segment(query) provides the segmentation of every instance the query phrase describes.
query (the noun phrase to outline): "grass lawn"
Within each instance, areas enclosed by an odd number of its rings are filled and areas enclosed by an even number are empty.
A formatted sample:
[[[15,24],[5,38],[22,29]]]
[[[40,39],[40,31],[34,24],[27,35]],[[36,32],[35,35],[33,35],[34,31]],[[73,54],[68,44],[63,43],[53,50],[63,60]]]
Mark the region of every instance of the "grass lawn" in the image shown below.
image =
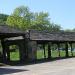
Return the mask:
[[[15,61],[16,60],[20,60],[19,51],[15,51],[17,52],[10,52],[10,60]]]
[[[44,57],[44,51],[42,50],[38,50],[37,53],[37,59],[45,58]],[[59,57],[59,52],[56,50],[52,50],[51,53],[52,58]],[[66,52],[64,50],[60,50],[60,57],[65,57],[66,56]],[[47,59],[48,57],[48,51],[46,50],[45,52],[47,53],[45,54]],[[72,57],[71,51],[68,51],[70,57],[71,55]],[[73,56],[75,56],[75,51],[73,51]]]
[[[15,52],[10,52],[10,59],[13,60],[11,61],[20,60],[19,56],[20,58],[19,53],[18,51]],[[42,50],[38,50],[37,53],[37,59],[40,59],[44,58],[44,51]],[[58,50],[52,50],[51,53],[52,58],[59,57],[59,54]],[[61,57],[65,57],[66,53],[64,50],[60,50],[60,55]],[[45,53],[47,59],[48,57],[48,51],[46,49]],[[72,56],[71,51],[67,51],[69,52],[69,56]],[[73,56],[75,56],[75,51],[73,51]]]

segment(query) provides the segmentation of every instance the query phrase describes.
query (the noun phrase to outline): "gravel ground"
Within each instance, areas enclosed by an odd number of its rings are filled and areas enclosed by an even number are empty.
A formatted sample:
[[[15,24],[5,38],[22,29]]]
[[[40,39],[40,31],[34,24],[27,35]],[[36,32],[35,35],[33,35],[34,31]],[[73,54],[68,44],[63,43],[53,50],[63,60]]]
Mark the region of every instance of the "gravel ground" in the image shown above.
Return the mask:
[[[57,60],[55,61],[49,62],[37,64],[30,65],[20,66],[7,66],[3,67],[5,66],[1,67],[0,68],[0,75],[75,75],[75,58],[70,58],[68,59]]]

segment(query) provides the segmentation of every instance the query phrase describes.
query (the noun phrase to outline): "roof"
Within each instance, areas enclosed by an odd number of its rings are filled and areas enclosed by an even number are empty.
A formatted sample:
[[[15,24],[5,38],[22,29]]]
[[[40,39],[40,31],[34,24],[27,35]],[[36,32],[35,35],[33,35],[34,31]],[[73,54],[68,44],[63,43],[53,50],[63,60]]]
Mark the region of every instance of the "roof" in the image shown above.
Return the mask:
[[[14,37],[23,36],[27,36],[25,37],[31,40],[38,41],[63,41],[61,42],[66,41],[74,41],[75,43],[75,32],[63,32],[65,31],[59,32],[55,32],[41,31],[33,30],[29,30],[26,32],[24,32],[18,29],[5,25],[0,25],[0,39],[5,38]]]
[[[8,26],[9,25],[0,25],[0,38],[12,37],[16,36],[20,36],[26,34],[24,32],[16,28]]]
[[[29,30],[29,37],[27,37],[31,40],[40,41],[75,41],[75,32],[55,32],[41,31],[33,30]]]
[[[0,33],[21,33],[23,32],[18,29],[7,25],[6,25],[0,25]]]

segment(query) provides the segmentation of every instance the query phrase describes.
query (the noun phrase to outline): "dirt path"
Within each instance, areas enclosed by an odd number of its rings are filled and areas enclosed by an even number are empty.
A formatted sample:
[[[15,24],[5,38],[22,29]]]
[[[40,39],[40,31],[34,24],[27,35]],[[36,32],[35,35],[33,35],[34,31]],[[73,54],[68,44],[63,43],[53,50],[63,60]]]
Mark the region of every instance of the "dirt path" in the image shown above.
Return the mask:
[[[55,60],[57,61],[43,63],[39,64],[30,65],[24,66],[12,66],[0,67],[0,75],[75,75],[75,58],[69,58],[69,59]]]

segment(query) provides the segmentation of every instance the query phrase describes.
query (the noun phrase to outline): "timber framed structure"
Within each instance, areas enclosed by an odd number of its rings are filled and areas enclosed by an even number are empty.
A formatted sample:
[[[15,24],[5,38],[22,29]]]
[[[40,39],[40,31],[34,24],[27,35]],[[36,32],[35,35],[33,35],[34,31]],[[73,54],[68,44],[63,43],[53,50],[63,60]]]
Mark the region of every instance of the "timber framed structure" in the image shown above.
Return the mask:
[[[42,44],[43,45],[44,53],[44,58],[46,58],[45,51],[45,47],[47,43],[48,55],[47,59],[51,59],[51,48],[52,44],[57,44],[58,49],[59,53],[59,57],[60,55],[60,44],[63,43],[65,44],[65,57],[69,57],[68,44],[69,44],[71,48],[71,52],[73,57],[73,53],[72,50],[73,52],[72,45],[74,42],[75,44],[75,32],[62,32],[64,31],[60,32],[52,32],[44,31],[30,30],[23,32],[25,31],[21,31],[17,29],[10,27],[6,25],[0,25],[0,37],[2,48],[2,58],[3,62],[4,62],[10,61],[10,50],[9,46],[14,45],[18,45],[19,49],[20,57],[20,61],[24,62],[25,61],[29,61],[27,60],[32,61],[36,61],[37,57],[37,46],[38,44]]]

